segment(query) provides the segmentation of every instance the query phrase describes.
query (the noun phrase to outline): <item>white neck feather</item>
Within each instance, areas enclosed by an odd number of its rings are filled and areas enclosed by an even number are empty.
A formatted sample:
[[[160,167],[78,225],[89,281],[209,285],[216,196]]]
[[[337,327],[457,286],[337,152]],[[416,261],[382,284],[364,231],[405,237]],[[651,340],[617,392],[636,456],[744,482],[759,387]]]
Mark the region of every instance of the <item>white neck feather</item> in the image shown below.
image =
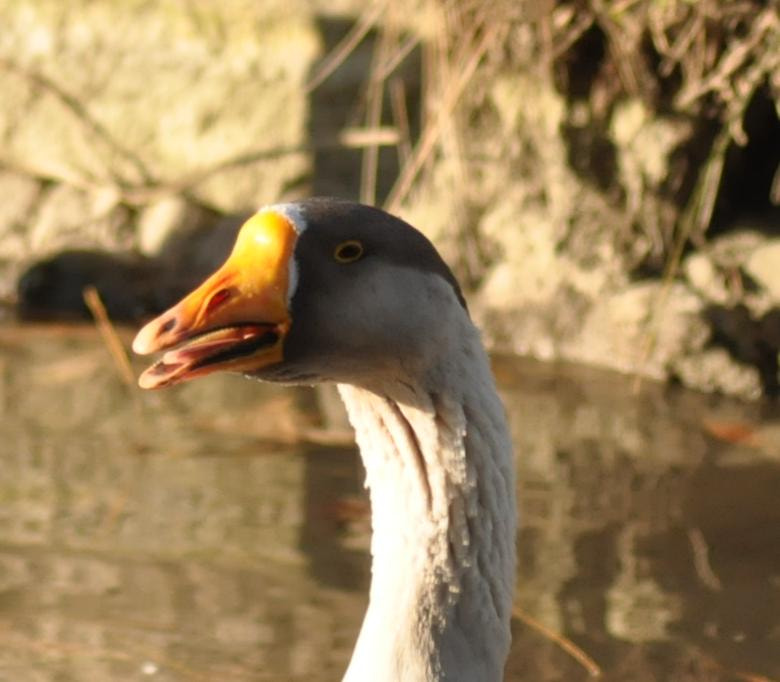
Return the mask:
[[[369,605],[344,682],[462,682],[496,682],[501,679],[510,641],[509,626],[515,568],[516,505],[512,453],[503,411],[478,333],[464,313],[462,328],[450,348],[438,349],[437,360],[419,383],[410,383],[407,377],[384,381],[370,390],[347,385],[338,386],[352,422],[365,466],[372,507],[372,580]]]

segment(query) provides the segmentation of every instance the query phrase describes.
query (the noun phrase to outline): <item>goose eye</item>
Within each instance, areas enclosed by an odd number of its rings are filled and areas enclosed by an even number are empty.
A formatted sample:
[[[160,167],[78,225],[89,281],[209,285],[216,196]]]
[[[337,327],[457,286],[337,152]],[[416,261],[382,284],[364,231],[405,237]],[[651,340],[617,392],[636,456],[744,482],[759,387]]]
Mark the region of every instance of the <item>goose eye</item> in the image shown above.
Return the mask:
[[[360,259],[364,252],[364,248],[361,242],[356,240],[348,240],[338,245],[333,252],[333,256],[336,261],[340,263],[350,263]]]

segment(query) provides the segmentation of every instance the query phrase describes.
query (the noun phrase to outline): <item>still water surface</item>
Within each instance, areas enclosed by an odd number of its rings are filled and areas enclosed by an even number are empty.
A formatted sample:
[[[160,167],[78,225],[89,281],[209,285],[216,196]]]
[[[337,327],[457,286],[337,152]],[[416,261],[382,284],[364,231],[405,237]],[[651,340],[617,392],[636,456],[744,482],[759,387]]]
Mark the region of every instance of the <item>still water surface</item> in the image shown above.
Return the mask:
[[[167,392],[145,394],[124,384],[106,350],[91,328],[2,327],[0,336],[0,682],[209,681],[333,681],[341,678],[362,618],[368,581],[369,526],[360,465],[334,393],[268,386],[230,376],[211,377]],[[780,681],[780,419],[770,409],[648,385],[635,392],[630,380],[607,373],[498,359],[495,363],[516,444],[521,518],[517,606],[523,616],[574,642],[602,668],[604,679],[649,682],[709,680]],[[551,638],[518,619],[507,680],[576,681],[589,679],[587,670]]]

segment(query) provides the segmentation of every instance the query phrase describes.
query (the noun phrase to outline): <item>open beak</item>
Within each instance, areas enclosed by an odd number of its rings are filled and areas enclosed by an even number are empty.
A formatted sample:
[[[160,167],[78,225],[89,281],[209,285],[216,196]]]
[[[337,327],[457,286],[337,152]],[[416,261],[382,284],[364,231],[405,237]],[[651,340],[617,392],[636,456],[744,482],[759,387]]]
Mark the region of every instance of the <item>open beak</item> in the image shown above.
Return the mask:
[[[163,357],[141,374],[138,384],[144,389],[161,388],[220,370],[239,371],[254,371],[282,361],[284,340],[290,328],[291,320],[288,308],[288,295],[291,259],[297,237],[295,228],[287,217],[268,209],[255,215],[242,226],[231,254],[221,268],[181,301],[142,328],[133,341],[133,350],[142,355],[164,351]]]

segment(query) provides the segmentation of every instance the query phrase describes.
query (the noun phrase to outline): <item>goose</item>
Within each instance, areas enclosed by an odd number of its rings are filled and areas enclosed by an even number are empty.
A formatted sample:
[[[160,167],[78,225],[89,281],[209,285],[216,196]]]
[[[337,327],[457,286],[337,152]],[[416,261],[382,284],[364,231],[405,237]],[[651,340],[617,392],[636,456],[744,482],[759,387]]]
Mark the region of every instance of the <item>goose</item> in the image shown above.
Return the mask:
[[[503,407],[497,393],[488,358],[455,278],[430,241],[417,229],[380,209],[330,197],[266,206],[244,223],[226,262],[198,288],[139,330],[132,347],[137,354],[163,353],[138,379],[142,389],[161,388],[223,370],[284,384],[336,383],[353,427],[365,470],[371,508],[371,580],[368,606],[344,680],[350,682],[492,682],[501,681],[509,648],[515,565],[516,506],[513,455]]]

